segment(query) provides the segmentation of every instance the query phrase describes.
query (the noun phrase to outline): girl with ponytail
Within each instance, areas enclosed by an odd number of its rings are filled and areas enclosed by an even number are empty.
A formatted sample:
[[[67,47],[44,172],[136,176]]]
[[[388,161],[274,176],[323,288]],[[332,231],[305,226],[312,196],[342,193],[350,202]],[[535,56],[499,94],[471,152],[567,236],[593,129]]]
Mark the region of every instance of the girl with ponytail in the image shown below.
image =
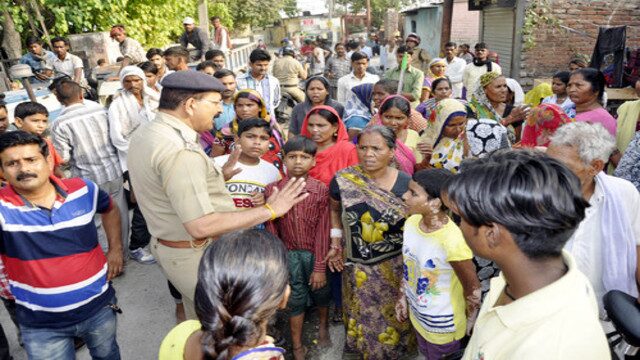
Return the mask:
[[[205,252],[199,265],[198,280],[195,292],[195,308],[199,320],[188,320],[178,325],[166,336],[161,345],[159,355],[159,360],[204,359],[208,360],[257,359],[279,360],[284,358],[284,349],[274,346],[272,338],[266,335],[267,323],[275,314],[277,310],[286,306],[290,290],[288,284],[287,253],[282,242],[268,232],[257,230],[245,230],[225,235],[211,244]]]

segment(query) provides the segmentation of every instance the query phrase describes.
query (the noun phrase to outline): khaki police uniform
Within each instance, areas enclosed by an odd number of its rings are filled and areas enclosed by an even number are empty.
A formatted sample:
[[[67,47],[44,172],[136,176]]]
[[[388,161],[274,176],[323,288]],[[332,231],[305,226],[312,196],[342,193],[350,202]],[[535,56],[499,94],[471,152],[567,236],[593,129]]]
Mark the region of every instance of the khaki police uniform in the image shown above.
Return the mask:
[[[305,93],[298,87],[301,75],[304,73],[304,68],[300,62],[291,56],[284,56],[281,58],[275,60],[272,70],[272,75],[279,80],[282,92],[288,93],[299,103],[305,101]]]
[[[139,127],[131,138],[127,160],[132,183],[136,190],[136,199],[145,218],[152,237],[150,248],[166,276],[182,295],[187,318],[196,319],[193,303],[199,262],[204,250],[209,242],[186,248],[175,248],[161,244],[158,239],[165,242],[193,240],[182,224],[214,212],[236,212],[232,199],[226,189],[222,171],[203,151],[198,141],[198,134],[181,120],[159,110],[155,120]]]

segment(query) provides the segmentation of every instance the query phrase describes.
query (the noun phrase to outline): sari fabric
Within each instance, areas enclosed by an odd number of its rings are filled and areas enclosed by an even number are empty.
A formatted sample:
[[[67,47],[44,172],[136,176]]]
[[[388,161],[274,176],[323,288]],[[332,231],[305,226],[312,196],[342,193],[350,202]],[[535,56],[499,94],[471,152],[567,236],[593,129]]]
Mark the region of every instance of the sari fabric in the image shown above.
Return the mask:
[[[260,158],[273,164],[280,172],[284,176],[284,168],[282,160],[281,149],[284,144],[284,136],[279,130],[279,126],[275,120],[270,117],[268,110],[264,101],[258,92],[252,89],[245,89],[238,92],[234,98],[234,104],[237,100],[240,93],[250,93],[249,99],[258,103],[260,110],[258,117],[265,120],[271,124],[271,136],[269,142],[269,150]],[[238,128],[238,118],[236,118],[216,132],[214,144],[218,146],[224,147],[224,153],[229,154],[233,147]]]
[[[451,119],[458,116],[467,116],[466,108],[464,104],[457,100],[453,99],[444,99],[437,103],[435,110],[432,114],[429,121],[429,125],[422,136],[422,141],[432,145],[433,151],[430,163],[434,168],[443,168],[449,170],[454,173],[457,173],[464,156],[464,141],[459,137],[454,139],[443,137],[443,130]]]
[[[471,156],[482,158],[497,150],[508,148],[511,146],[508,136],[508,129],[494,120],[490,119],[469,119],[467,123],[467,139]]]
[[[345,253],[347,261],[354,264],[346,267],[343,273],[343,286],[345,325],[347,334],[345,350],[345,358],[355,357],[369,359],[399,359],[411,352],[415,347],[415,337],[411,332],[410,322],[399,323],[395,318],[395,302],[400,293],[402,274],[402,244],[406,207],[398,195],[408,189],[408,175],[399,173],[392,192],[380,189],[375,182],[364,173],[360,166],[353,166],[340,171],[336,176],[342,207],[342,221],[345,232]]]
[[[544,146],[545,147],[549,145],[551,137],[559,127],[573,121],[559,106],[547,103],[542,103],[533,109],[523,128],[521,144],[526,147]]]
[[[338,117],[338,127],[336,140],[335,144],[324,150],[316,154],[316,165],[309,171],[309,175],[314,178],[321,181],[328,186],[334,176],[338,171],[350,166],[358,163],[358,159],[355,145],[349,141],[349,137],[345,126],[334,108],[324,105],[313,107],[308,113],[303,122],[301,131],[301,135],[311,139],[311,135],[308,130],[308,126],[309,114],[315,110],[321,109],[328,110]]]
[[[353,87],[346,103],[344,113],[344,121],[347,128],[363,129],[367,124],[373,115],[372,106],[372,100],[374,84],[367,83],[359,85]]]

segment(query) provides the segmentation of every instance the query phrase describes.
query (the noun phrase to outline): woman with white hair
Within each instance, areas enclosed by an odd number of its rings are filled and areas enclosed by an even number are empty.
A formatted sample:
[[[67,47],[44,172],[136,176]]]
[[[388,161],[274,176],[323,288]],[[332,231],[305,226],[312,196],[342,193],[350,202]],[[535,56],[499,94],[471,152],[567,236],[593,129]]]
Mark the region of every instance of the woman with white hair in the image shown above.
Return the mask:
[[[551,138],[551,142],[547,150],[547,154],[563,162],[580,180],[583,196],[590,204],[584,219],[564,248],[575,257],[578,267],[590,280],[599,303],[602,315],[602,297],[606,292],[616,289],[637,297],[640,277],[638,262],[640,250],[640,195],[632,183],[626,180],[607,175],[603,170],[611,154],[616,149],[615,140],[602,125],[582,122],[575,122],[560,127]]]

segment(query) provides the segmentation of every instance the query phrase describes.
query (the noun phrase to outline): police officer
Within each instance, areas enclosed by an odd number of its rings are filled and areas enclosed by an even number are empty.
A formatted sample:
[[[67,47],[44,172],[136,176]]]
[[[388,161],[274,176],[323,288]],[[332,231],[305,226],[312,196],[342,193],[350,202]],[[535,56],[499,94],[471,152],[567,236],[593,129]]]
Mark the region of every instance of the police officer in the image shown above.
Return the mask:
[[[420,36],[415,33],[410,33],[407,37],[405,41],[407,47],[413,52],[412,57],[412,65],[416,68],[422,71],[425,75],[429,73],[429,69],[428,65],[431,60],[431,58],[427,50],[420,48],[419,47],[421,40]]]
[[[219,168],[203,151],[198,141],[198,133],[212,130],[214,117],[222,111],[221,92],[226,89],[218,80],[201,72],[181,71],[168,75],[162,82],[163,87],[155,120],[140,126],[131,137],[128,155],[128,163],[132,184],[136,189],[136,197],[152,236],[150,248],[169,280],[182,294],[187,318],[196,319],[193,302],[199,261],[205,248],[221,234],[254,226],[283,215],[293,206],[308,196],[301,193],[305,184],[303,179],[294,181],[266,200],[266,205],[243,211],[237,211],[225,186],[225,178],[229,178],[239,172],[235,167],[241,151],[237,145],[229,161],[223,168]]]

